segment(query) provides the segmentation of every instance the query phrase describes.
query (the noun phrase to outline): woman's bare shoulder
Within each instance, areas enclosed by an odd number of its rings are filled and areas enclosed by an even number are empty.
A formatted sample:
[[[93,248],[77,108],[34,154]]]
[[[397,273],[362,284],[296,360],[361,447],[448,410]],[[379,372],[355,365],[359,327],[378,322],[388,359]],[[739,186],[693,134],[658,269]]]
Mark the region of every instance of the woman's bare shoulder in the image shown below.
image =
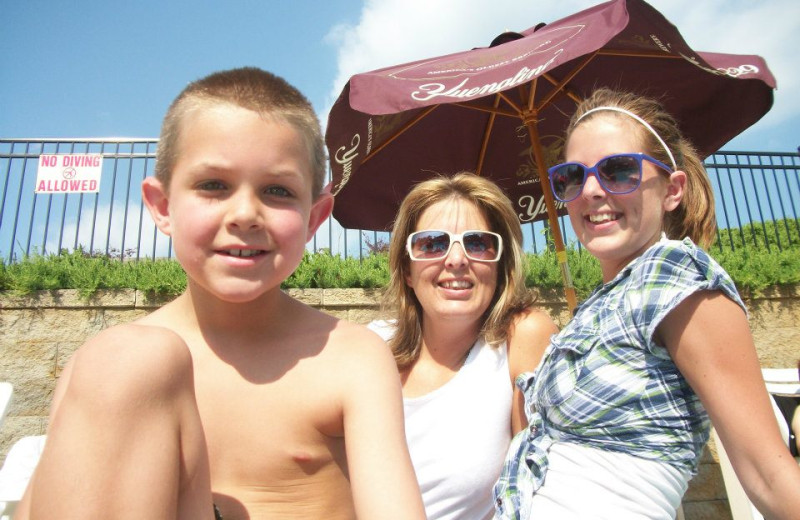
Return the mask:
[[[540,309],[531,307],[518,314],[512,322],[509,332],[508,341],[509,363],[511,371],[514,377],[523,372],[534,370],[539,364],[552,335],[558,333],[558,328],[548,313]]]
[[[558,327],[548,313],[541,309],[536,307],[529,307],[516,315],[512,321],[509,335],[511,338],[518,337],[535,337],[546,336],[548,339],[551,334],[558,332]]]

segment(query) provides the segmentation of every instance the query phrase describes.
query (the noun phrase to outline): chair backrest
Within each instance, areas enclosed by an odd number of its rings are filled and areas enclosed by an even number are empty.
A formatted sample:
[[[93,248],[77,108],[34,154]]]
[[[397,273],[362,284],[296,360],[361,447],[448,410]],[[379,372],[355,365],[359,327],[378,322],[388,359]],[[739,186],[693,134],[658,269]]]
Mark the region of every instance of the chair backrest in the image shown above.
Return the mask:
[[[11,383],[7,382],[0,382],[0,425],[2,425],[4,419],[9,406],[10,405],[13,392],[13,387]]]
[[[762,373],[769,393],[773,394],[790,395],[800,395],[800,371],[796,368],[763,368]]]
[[[27,436],[20,439],[12,446],[0,471],[0,520],[8,520],[12,518],[37,465],[46,441],[46,435]]]
[[[769,393],[774,396],[792,396],[800,398],[800,374],[798,369],[792,368],[781,369],[771,368],[762,369],[762,373]],[[792,419],[782,420],[783,416],[779,415],[778,423],[784,442],[789,443],[790,427],[787,421]]]
[[[750,501],[736,476],[726,452],[715,430],[711,431],[717,450],[721,470],[730,506],[732,520],[764,520],[763,516]],[[795,367],[787,369],[761,369],[769,393],[771,402],[781,434],[788,447],[789,437],[789,426],[784,416],[775,402],[774,395],[796,395],[800,398],[800,375]]]

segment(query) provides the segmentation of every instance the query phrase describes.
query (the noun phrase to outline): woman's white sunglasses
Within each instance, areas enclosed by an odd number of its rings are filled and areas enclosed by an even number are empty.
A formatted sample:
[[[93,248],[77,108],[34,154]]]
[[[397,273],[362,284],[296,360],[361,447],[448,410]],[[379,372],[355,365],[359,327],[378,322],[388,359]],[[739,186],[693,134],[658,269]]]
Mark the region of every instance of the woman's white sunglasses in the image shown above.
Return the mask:
[[[460,243],[466,257],[472,260],[486,262],[495,262],[499,260],[502,253],[502,237],[497,233],[479,230],[468,230],[461,233],[453,233],[441,230],[421,230],[413,233],[408,236],[406,248],[410,258],[415,261],[424,261],[437,260],[447,257],[455,241]]]

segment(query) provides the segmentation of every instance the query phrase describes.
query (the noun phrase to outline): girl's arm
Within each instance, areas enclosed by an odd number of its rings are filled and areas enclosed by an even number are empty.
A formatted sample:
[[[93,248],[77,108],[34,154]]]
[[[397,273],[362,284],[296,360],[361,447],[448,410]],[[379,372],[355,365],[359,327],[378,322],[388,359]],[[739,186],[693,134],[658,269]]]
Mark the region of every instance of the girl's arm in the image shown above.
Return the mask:
[[[657,328],[657,338],[667,349],[675,363],[700,398],[730,458],[735,471],[748,495],[759,510],[769,518],[797,518],[800,510],[800,470],[781,438],[763,379],[753,340],[745,312],[735,303],[718,291],[705,291],[693,294],[673,310]]]

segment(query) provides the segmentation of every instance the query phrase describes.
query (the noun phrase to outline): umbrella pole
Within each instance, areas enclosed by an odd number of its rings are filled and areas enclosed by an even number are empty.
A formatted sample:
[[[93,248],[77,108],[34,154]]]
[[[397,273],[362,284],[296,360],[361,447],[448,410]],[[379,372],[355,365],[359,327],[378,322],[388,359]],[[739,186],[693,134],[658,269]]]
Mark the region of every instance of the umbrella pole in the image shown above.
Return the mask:
[[[559,266],[561,270],[568,309],[571,313],[577,304],[577,299],[568,263],[563,239],[560,228],[554,199],[549,185],[549,181],[536,123],[535,113],[526,113],[523,119],[528,130],[544,199],[549,220]]]

